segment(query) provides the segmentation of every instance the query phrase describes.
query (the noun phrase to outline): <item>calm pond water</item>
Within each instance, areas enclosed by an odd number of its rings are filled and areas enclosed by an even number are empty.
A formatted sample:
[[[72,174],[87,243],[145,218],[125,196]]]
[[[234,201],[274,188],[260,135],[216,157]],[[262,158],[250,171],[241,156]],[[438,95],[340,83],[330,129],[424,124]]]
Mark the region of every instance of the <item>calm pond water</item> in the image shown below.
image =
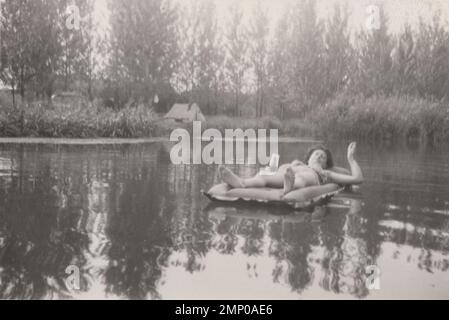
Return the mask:
[[[311,213],[295,213],[277,208],[255,207],[215,207],[199,192],[217,183],[216,166],[198,165],[172,165],[169,156],[170,142],[158,142],[133,145],[46,145],[0,144],[0,299],[70,299],[74,298],[165,299],[219,299],[398,298],[449,298],[449,152],[418,147],[374,147],[360,144],[356,154],[367,181],[356,193],[339,195],[330,204]],[[281,164],[303,156],[311,143],[292,142],[280,144]],[[71,265],[80,268],[81,290],[73,292],[66,289],[66,268]],[[378,290],[369,290],[366,285],[365,267],[375,264],[381,272]],[[345,166],[346,143],[332,146],[337,164]],[[255,174],[257,166],[231,166],[242,175]]]

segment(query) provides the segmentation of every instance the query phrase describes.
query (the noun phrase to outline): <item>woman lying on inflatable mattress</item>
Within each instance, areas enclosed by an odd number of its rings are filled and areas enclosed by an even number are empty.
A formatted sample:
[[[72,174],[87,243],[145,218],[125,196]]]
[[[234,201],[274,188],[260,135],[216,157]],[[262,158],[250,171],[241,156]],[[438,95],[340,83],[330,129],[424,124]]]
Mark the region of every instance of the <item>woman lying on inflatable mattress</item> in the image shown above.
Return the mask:
[[[297,159],[290,164],[285,164],[280,166],[276,174],[270,176],[264,175],[257,175],[251,178],[241,178],[228,169],[222,166],[219,169],[222,180],[233,188],[261,188],[265,187],[278,188],[283,188],[284,195],[295,189],[331,183],[335,183],[341,185],[355,185],[363,183],[363,175],[360,167],[354,158],[354,154],[356,149],[356,143],[352,142],[348,147],[347,156],[351,171],[334,166],[332,155],[329,150],[322,146],[312,147],[308,152],[305,159],[305,164]]]

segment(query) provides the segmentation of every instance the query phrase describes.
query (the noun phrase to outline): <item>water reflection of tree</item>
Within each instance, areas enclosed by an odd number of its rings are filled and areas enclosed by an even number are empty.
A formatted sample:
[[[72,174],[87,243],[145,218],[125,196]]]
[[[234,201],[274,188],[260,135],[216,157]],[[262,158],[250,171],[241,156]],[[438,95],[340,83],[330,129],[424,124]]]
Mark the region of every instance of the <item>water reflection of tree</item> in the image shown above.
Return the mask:
[[[365,267],[370,259],[367,254],[364,225],[366,222],[360,214],[360,202],[354,201],[346,214],[339,214],[335,212],[330,212],[323,214],[326,218],[317,224],[304,223],[296,224],[281,222],[274,222],[269,225],[269,233],[271,241],[268,253],[276,259],[276,265],[273,271],[273,281],[278,282],[283,280],[289,284],[294,291],[301,292],[311,284],[316,276],[320,276],[319,283],[321,287],[328,291],[332,291],[336,293],[348,293],[360,298],[367,295],[365,284]]]
[[[289,267],[285,278],[287,279],[288,283],[293,290],[299,293],[303,292],[311,283],[313,279],[313,274],[308,263],[307,258],[308,255],[311,251],[311,245],[314,241],[315,233],[314,235],[312,226],[308,223],[292,224],[294,223],[285,223],[282,232],[282,237],[280,241],[288,243],[288,250],[282,251],[276,255],[284,257]]]
[[[67,296],[63,280],[66,278],[65,269],[69,264],[83,261],[81,249],[86,243],[86,235],[78,232],[71,227],[70,220],[70,213],[67,208],[60,208],[61,199],[58,194],[58,186],[59,180],[54,176],[65,175],[64,169],[51,166],[48,162],[29,172],[30,168],[35,168],[27,161],[32,161],[34,157],[31,153],[36,150],[26,150],[20,147],[18,151],[19,166],[18,173],[7,186],[1,188],[3,203],[0,213],[0,224],[3,230],[3,240],[0,249],[0,278],[0,298],[17,299],[35,299]]]
[[[445,256],[449,249],[449,233],[445,222],[445,218],[436,216],[430,217],[423,224],[422,220],[414,221],[418,218],[411,215],[393,213],[388,220],[379,221],[379,234],[381,234],[383,242],[391,243],[396,245],[397,249],[393,254],[392,258],[399,259],[401,255],[407,254],[407,262],[411,263],[413,253],[416,253],[417,267],[422,270],[432,273],[439,271],[445,271],[449,270],[449,260]],[[413,251],[405,250],[401,250],[402,247],[406,247],[413,248]]]
[[[262,253],[263,239],[265,231],[265,226],[263,222],[255,219],[246,219],[241,221],[237,230],[237,234],[243,237],[244,241],[242,248],[242,252],[248,256],[257,256]]]
[[[215,226],[214,231],[217,237],[213,241],[213,246],[219,253],[228,255],[236,253],[236,247],[238,243],[238,239],[236,235],[236,227],[238,218],[229,216],[226,216],[225,219],[220,220]]]
[[[174,216],[171,233],[175,246],[174,250],[176,253],[173,263],[175,265],[181,265],[188,271],[192,273],[204,269],[203,258],[211,248],[213,235],[211,231],[213,226],[211,222],[203,211],[201,206],[200,197],[200,192],[202,184],[207,183],[209,177],[212,169],[201,165],[185,165],[183,166],[169,166],[169,183],[171,190],[174,194],[176,205],[174,211]]]
[[[288,284],[288,277],[284,276],[289,273],[290,266],[289,261],[286,257],[286,253],[291,249],[289,243],[284,239],[283,235],[285,223],[280,221],[270,223],[269,228],[270,242],[268,250],[268,254],[273,257],[276,261],[275,267],[273,271],[273,280],[276,284],[282,281]]]
[[[365,283],[366,276],[365,271],[366,266],[371,264],[372,258],[368,255],[365,227],[366,221],[361,214],[361,202],[358,200],[350,200],[350,209],[343,215],[334,217],[333,221],[320,226],[320,241],[325,249],[321,262],[321,266],[324,274],[319,284],[325,289],[337,293],[347,293],[359,298],[365,297],[369,293]]]
[[[160,298],[157,287],[162,275],[162,270],[168,258],[166,247],[172,246],[169,223],[173,207],[168,204],[166,197],[168,189],[166,178],[166,168],[162,166],[158,168],[154,166],[148,168],[140,163],[134,163],[137,167],[131,168],[126,179],[121,182],[123,188],[120,193],[116,190],[117,186],[113,187],[112,193],[118,197],[118,203],[110,213],[109,223],[107,233],[110,239],[110,247],[108,251],[108,255],[111,262],[105,273],[107,292],[133,299],[156,298]]]
[[[266,209],[258,213],[256,209],[251,209],[251,214],[241,210],[235,215],[225,215],[229,208],[214,208],[214,216],[223,218],[216,222],[215,231],[218,235],[218,239],[214,243],[214,249],[219,250],[225,248],[223,239],[242,239],[242,252],[249,257],[261,255],[266,246],[268,255],[275,259],[275,264],[272,274],[274,282],[287,284],[294,291],[300,293],[313,284],[316,277],[323,288],[337,293],[345,292],[357,296],[367,295],[364,280],[364,270],[367,260],[366,243],[363,238],[366,234],[364,227],[366,221],[360,215],[360,202],[353,202],[351,209],[344,213],[334,212],[324,207],[323,220],[317,223],[312,223],[310,219],[302,219],[308,215],[300,213],[298,217],[286,218],[272,216],[267,222]],[[231,248],[233,253],[238,241],[227,241],[232,244]],[[216,210],[223,210],[224,214],[220,215]],[[315,211],[311,216],[316,216]],[[258,216],[264,217],[257,220]],[[269,243],[264,244],[268,239]],[[248,217],[252,215],[253,219]]]
[[[157,146],[150,146],[140,150],[109,150],[105,152],[100,148],[81,148],[80,152],[75,152],[78,148],[45,147],[45,151],[34,147],[19,148],[17,153],[18,173],[9,180],[1,179],[0,236],[0,298],[61,298],[73,296],[65,289],[65,268],[72,263],[82,270],[82,292],[90,290],[89,277],[105,278],[107,289],[118,296],[143,297],[149,292],[157,296],[156,287],[161,275],[161,269],[168,258],[166,248],[171,245],[163,231],[167,229],[162,220],[162,210],[169,215],[173,205],[164,203],[164,179],[156,175]],[[109,246],[106,233],[112,231],[112,239],[119,239],[122,243],[112,241]],[[110,263],[106,252],[114,258]],[[162,195],[161,199],[153,196]],[[112,228],[106,228],[110,223]]]

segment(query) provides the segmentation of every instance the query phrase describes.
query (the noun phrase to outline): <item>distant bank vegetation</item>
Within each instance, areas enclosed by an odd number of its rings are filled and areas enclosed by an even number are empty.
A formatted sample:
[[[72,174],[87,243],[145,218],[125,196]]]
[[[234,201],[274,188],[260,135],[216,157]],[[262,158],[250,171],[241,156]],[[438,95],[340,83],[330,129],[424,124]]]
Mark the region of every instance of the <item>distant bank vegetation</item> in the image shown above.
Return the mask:
[[[305,0],[286,6],[282,18],[272,23],[262,3],[256,4],[248,20],[239,4],[230,5],[224,26],[219,25],[214,1],[199,0],[189,6],[165,0],[109,0],[110,30],[106,35],[99,35],[92,15],[94,0],[76,0],[81,15],[80,28],[68,28],[66,9],[70,1],[60,0],[4,0],[1,5],[1,56],[0,77],[5,87],[0,95],[0,136],[92,137],[135,137],[167,135],[173,125],[159,119],[176,102],[196,102],[207,117],[206,126],[221,128],[277,127],[282,135],[304,135],[337,136],[372,139],[411,139],[425,142],[440,143],[449,141],[449,35],[446,22],[437,12],[430,22],[422,20],[415,26],[404,25],[400,33],[390,34],[388,27],[388,18],[380,6],[376,29],[363,28],[352,34],[348,28],[348,11],[336,5],[330,16],[324,20],[317,17],[315,0]],[[59,92],[75,92],[82,96],[77,102],[61,102],[53,98]]]
[[[339,96],[301,118],[280,119],[274,116],[266,116],[258,118],[225,116],[227,115],[209,116],[201,129],[216,128],[224,133],[225,129],[244,129],[253,128],[278,129],[280,136],[360,139],[374,141],[415,141],[437,145],[449,142],[449,111],[446,103],[439,101],[431,101],[423,99],[406,97],[369,97]],[[4,108],[0,110],[0,137],[24,137],[108,138],[169,137],[174,128],[181,127],[191,130],[192,126],[163,119],[163,114],[159,114],[143,106],[126,108],[115,110],[99,105],[82,106],[58,107],[49,108],[43,104],[28,106],[21,114],[14,109]]]

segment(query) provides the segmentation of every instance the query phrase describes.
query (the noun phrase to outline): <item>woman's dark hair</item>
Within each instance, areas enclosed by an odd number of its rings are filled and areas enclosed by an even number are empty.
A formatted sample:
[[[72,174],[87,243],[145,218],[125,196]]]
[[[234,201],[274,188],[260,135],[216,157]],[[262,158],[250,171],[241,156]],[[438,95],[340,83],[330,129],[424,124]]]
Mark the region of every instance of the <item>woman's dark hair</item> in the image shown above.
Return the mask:
[[[317,145],[310,148],[309,149],[307,152],[304,163],[307,164],[313,152],[314,152],[317,150],[321,150],[325,152],[326,154],[327,159],[326,166],[325,170],[326,169],[332,168],[334,165],[333,159],[330,150],[325,147],[321,145]]]

